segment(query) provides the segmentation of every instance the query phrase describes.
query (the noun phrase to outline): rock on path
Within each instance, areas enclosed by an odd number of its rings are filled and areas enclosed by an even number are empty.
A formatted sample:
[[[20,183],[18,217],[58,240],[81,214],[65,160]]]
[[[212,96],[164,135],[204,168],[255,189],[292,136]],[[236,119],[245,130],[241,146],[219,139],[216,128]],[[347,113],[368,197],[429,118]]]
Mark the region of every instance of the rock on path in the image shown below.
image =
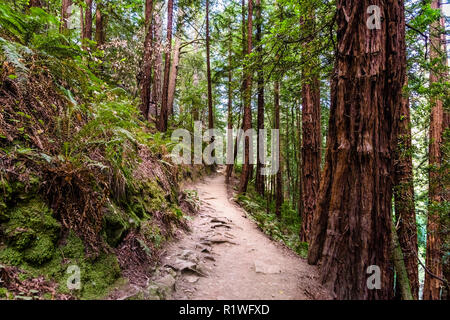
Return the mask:
[[[285,299],[290,300],[323,299],[329,298],[328,294],[317,282],[317,272],[315,267],[308,265],[306,261],[282,245],[271,240],[258,229],[254,222],[248,219],[244,211],[229,200],[223,175],[218,174],[207,178],[196,186],[201,203],[200,213],[190,223],[191,231],[183,236],[180,240],[171,244],[162,259],[162,267],[168,269],[177,274],[170,299],[184,299],[233,300],[237,299],[254,300],[262,300]]]

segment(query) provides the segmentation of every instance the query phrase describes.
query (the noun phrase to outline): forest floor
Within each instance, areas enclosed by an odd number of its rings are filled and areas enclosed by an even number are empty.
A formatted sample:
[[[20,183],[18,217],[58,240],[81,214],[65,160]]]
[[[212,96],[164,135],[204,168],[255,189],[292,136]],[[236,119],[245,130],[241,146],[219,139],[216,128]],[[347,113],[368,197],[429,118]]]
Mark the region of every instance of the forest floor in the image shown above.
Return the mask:
[[[190,187],[198,192],[200,203],[200,212],[189,221],[190,231],[184,233],[167,247],[161,259],[161,266],[176,271],[177,276],[173,278],[173,288],[167,299],[182,299],[233,300],[237,299],[256,300],[293,300],[330,299],[328,293],[319,285],[316,267],[308,265],[306,261],[282,244],[269,239],[233,200],[232,193],[226,185],[224,175],[219,172]]]

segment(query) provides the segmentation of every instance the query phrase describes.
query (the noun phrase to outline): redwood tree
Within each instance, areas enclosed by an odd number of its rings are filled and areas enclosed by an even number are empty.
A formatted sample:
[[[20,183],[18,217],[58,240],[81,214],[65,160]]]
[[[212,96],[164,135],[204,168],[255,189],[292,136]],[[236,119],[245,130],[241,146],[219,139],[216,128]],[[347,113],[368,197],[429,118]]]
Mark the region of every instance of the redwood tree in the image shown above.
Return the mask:
[[[243,130],[246,131],[252,129],[251,97],[252,85],[252,74],[250,66],[246,66],[244,86],[244,107]],[[244,161],[241,174],[239,192],[242,193],[246,193],[251,169],[250,158],[250,139],[247,135],[244,140]],[[253,18],[253,5],[252,0],[248,0],[248,7],[247,30],[247,57],[250,57],[252,50]]]
[[[207,70],[208,104],[208,128],[213,130],[214,126],[214,119],[213,106],[212,87],[211,74],[210,51],[210,30],[209,23],[210,25],[209,16],[209,0],[206,0],[206,56]],[[211,141],[214,142],[214,137],[211,137]]]
[[[261,44],[262,36],[262,7],[261,0],[256,0],[255,4],[256,8],[256,36],[258,64],[257,81],[258,87],[257,110],[258,108],[257,115],[258,139],[257,142],[257,158],[256,179],[255,183],[256,187],[256,191],[263,196],[265,192],[265,182],[264,175],[262,175],[262,170],[264,166],[263,161],[260,160],[262,148],[261,144],[262,142],[259,138],[259,132],[264,129],[264,110],[265,106],[264,97],[264,76],[262,60],[262,42]]]
[[[233,114],[232,110],[233,104],[233,98],[232,75],[233,77],[232,70],[232,31],[230,26],[229,36],[228,55],[228,84],[227,88],[228,92],[227,115],[227,120],[228,126],[227,124],[228,132],[227,141],[227,145],[232,143],[233,138],[232,134],[233,124]],[[231,159],[232,155],[229,154],[231,148],[228,145],[227,152],[227,158],[226,177],[225,179],[227,184],[229,183],[233,168],[233,164],[231,164]],[[234,155],[232,159],[234,162]]]
[[[85,0],[86,6],[84,13],[84,19],[82,31],[82,37],[83,41],[85,39],[92,40],[92,0]]]
[[[153,57],[152,61],[153,75],[153,79],[151,99],[150,108],[150,115],[154,117],[157,125],[159,121],[159,111],[161,106],[162,94],[162,74],[163,70],[162,49],[161,50],[162,44],[162,21],[159,13],[155,12],[154,17],[152,29],[153,35]]]
[[[164,73],[163,85],[162,92],[162,98],[160,115],[159,124],[159,130],[162,132],[167,132],[169,110],[168,112],[168,92],[170,71],[171,59],[172,38],[173,18],[173,0],[169,0],[168,3],[167,33],[167,46],[164,51],[165,60]]]
[[[105,36],[104,15],[102,11],[103,9],[103,5],[101,2],[97,2],[96,13],[96,25],[95,36],[95,40],[97,44],[97,47],[102,47],[105,41]]]
[[[316,206],[319,191],[321,167],[321,116],[320,93],[320,82],[315,67],[310,64],[317,62],[317,58],[311,56],[315,55],[311,51],[310,39],[304,42],[305,51],[308,56],[302,60],[304,66],[302,72],[302,159],[303,163],[302,168],[302,197],[303,203],[302,220],[302,224],[300,232],[300,240],[304,242],[309,242],[310,238],[311,226]],[[308,34],[313,34],[314,20],[314,16],[311,15],[301,21],[302,27]],[[304,36],[308,39],[312,38]]]
[[[181,49],[181,42],[184,13],[180,8],[178,8],[177,29],[175,36],[175,43],[173,51],[173,60],[171,66],[170,74],[169,78],[168,99],[168,106],[169,114],[173,114],[174,101],[177,81],[178,71],[180,61]]]
[[[70,9],[72,5],[72,0],[62,0],[61,15],[61,19],[60,24],[61,22],[60,28],[60,32],[63,32],[68,29],[68,20],[71,14]]]
[[[423,299],[428,300],[436,300],[440,299],[441,289],[443,285],[442,279],[444,274],[443,269],[443,242],[444,238],[443,229],[445,225],[445,215],[449,213],[442,212],[442,206],[444,202],[449,201],[449,186],[445,184],[446,178],[449,172],[445,168],[445,164],[443,148],[444,144],[444,132],[449,129],[450,115],[444,108],[443,100],[434,97],[431,102],[432,107],[431,114],[429,137],[430,135],[429,158],[430,167],[429,180],[429,199],[430,203],[429,207],[427,229],[426,262],[426,268]],[[446,36],[442,32],[445,28],[444,18],[442,18],[431,26],[430,49],[430,58],[433,65],[443,65],[447,66],[446,43]],[[430,71],[430,83],[431,87],[447,78],[447,73],[442,73],[437,66]],[[440,1],[433,0],[431,6],[434,9],[438,9],[442,10]]]
[[[152,69],[152,28],[153,6],[153,0],[146,0],[145,11],[145,30],[144,51],[139,80],[141,92],[140,94],[141,98],[141,104],[140,109],[145,118],[148,119],[150,107],[151,99]]]
[[[394,193],[395,215],[399,243],[402,250],[404,261],[410,284],[411,292],[414,299],[418,299],[419,287],[418,264],[418,247],[414,191],[413,176],[413,170],[411,150],[412,145],[411,140],[411,128],[409,102],[408,98],[404,97],[401,104],[401,108],[397,114],[396,121],[398,123],[397,146],[394,153]],[[406,64],[406,56],[403,56],[401,63]],[[400,285],[397,280],[397,290]]]
[[[404,55],[402,47],[405,35],[404,1],[400,0],[386,2],[378,0],[338,0],[337,5],[337,50],[335,70],[332,82],[330,118],[326,162],[319,195],[318,207],[314,217],[308,262],[314,264],[321,262],[320,270],[322,283],[332,290],[338,299],[391,299],[393,292],[393,273],[391,255],[391,215],[393,163],[391,159],[396,131],[395,115],[401,103],[403,87],[406,75],[405,65],[397,60]],[[373,4],[381,9],[380,28],[369,28],[367,22],[370,16],[366,11]],[[367,284],[371,266],[378,266],[380,273],[380,290],[371,290]]]
[[[283,203],[283,184],[282,180],[281,159],[281,147],[277,154],[278,159],[277,160],[279,164],[279,169],[276,174],[275,197],[275,202],[276,206],[275,209],[275,213],[277,217],[281,217],[281,207]],[[274,84],[274,110],[275,128],[273,129],[280,130],[280,83],[278,79]]]

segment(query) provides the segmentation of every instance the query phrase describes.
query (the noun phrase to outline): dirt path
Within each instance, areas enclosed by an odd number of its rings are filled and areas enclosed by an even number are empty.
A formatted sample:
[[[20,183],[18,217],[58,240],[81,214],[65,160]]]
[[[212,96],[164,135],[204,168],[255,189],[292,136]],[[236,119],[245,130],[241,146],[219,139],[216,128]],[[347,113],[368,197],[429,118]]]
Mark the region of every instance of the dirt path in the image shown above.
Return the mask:
[[[172,295],[171,299],[206,299],[210,300],[239,299],[257,300],[262,299],[289,299],[293,300],[308,299],[323,299],[327,298],[325,291],[317,283],[316,267],[310,266],[301,258],[285,247],[271,240],[258,229],[254,222],[248,219],[242,209],[229,200],[223,175],[218,174],[207,178],[195,186],[201,201],[201,209],[199,214],[190,222],[191,232],[186,234],[178,241],[168,247],[162,261],[163,265],[177,271],[175,290]]]

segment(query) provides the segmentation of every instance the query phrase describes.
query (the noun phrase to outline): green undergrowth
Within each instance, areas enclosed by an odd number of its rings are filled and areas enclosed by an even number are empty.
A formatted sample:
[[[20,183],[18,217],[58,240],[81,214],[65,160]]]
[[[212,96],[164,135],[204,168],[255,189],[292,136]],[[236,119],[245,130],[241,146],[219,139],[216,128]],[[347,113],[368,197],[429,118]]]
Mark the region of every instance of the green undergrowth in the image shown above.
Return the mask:
[[[308,253],[308,244],[300,241],[299,232],[301,225],[301,220],[297,211],[293,209],[286,202],[281,209],[281,218],[277,218],[275,214],[275,201],[269,201],[256,193],[253,186],[250,185],[246,195],[240,194],[236,196],[236,200],[246,211],[249,215],[257,224],[262,231],[274,240],[282,242],[303,258],[306,258]]]
[[[43,275],[47,281],[58,283],[57,292],[81,299],[93,299],[105,297],[117,281],[121,281],[120,248],[129,234],[135,237],[149,261],[155,258],[157,251],[186,220],[178,202],[179,195],[178,180],[195,178],[199,168],[178,167],[171,163],[169,152],[174,143],[170,141],[170,132],[163,134],[157,132],[153,123],[144,120],[139,110],[139,100],[121,88],[99,78],[95,63],[90,61],[88,68],[86,53],[57,32],[48,36],[48,28],[56,22],[41,9],[33,8],[28,15],[11,11],[7,6],[0,5],[0,21],[13,20],[14,24],[1,26],[0,32],[0,266],[16,267],[26,272],[19,277],[36,278]],[[69,276],[67,268],[76,264],[81,270],[81,290],[68,290],[66,282]]]
[[[24,273],[19,275],[21,280],[36,278],[43,275],[47,281],[56,282],[58,286],[58,293],[70,294],[83,299],[92,299],[104,297],[112,285],[120,279],[120,268],[116,257],[112,254],[103,253],[93,259],[87,255],[82,241],[71,231],[64,239],[60,239],[61,231],[61,225],[54,217],[51,210],[41,198],[32,198],[21,202],[10,210],[3,210],[3,222],[0,226],[3,240],[0,246],[0,263],[19,267]],[[67,280],[72,275],[68,271],[69,266],[77,266],[80,270],[81,289],[73,291],[68,289]]]

